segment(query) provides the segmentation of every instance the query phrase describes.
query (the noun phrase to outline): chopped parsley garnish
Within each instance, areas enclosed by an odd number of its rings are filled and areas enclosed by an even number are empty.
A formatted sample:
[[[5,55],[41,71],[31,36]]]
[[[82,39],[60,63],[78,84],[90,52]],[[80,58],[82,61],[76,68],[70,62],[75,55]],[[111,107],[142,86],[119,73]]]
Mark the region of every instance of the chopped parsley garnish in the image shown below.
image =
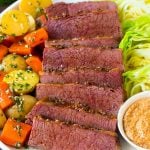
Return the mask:
[[[12,14],[13,19],[15,19],[17,21],[18,18],[17,18],[16,14]]]
[[[17,124],[19,125],[14,126],[14,129],[18,134],[20,137],[21,135],[22,128],[21,125]]]
[[[4,35],[0,35],[0,42],[2,42],[5,38],[5,36]]]
[[[21,78],[19,79],[25,80],[25,79],[22,72],[18,72],[17,74],[17,78]]]
[[[37,7],[36,10],[36,12],[40,14],[43,13],[43,8]]]
[[[26,70],[27,73],[31,73],[32,71],[32,69],[29,65]]]
[[[16,105],[17,105],[18,111],[19,112],[24,111],[23,108],[23,101],[22,97],[18,96],[15,96],[13,99]]]
[[[19,66],[16,64],[10,64],[10,67],[13,68],[17,68]]]
[[[14,60],[18,57],[15,53],[12,58],[14,59],[12,60]]]
[[[21,147],[21,143],[19,142],[18,141],[15,145],[15,146],[17,149]]]

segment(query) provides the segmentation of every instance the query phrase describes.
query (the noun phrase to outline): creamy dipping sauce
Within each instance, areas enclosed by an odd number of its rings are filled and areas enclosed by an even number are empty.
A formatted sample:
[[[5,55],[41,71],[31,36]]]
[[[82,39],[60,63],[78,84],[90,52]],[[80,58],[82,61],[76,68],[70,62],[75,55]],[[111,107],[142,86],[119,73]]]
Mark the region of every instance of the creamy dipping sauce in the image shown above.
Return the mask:
[[[127,136],[127,137],[137,145],[147,149],[150,149],[150,98],[144,98],[146,99],[141,99],[132,104],[127,110],[125,114],[123,119],[124,129]]]

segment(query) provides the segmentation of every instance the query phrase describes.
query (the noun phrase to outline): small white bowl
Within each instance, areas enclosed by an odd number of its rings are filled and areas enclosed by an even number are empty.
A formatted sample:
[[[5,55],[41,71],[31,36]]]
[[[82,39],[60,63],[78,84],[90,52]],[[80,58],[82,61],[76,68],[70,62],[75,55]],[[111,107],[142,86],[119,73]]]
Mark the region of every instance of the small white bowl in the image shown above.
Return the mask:
[[[127,100],[121,107],[118,113],[118,118],[117,116],[118,122],[118,128],[123,138],[132,146],[138,150],[148,150],[137,145],[129,139],[125,133],[123,126],[123,118],[125,113],[130,106],[135,102],[143,98],[150,98],[150,91],[144,91],[146,92],[142,92],[133,96],[128,99]]]

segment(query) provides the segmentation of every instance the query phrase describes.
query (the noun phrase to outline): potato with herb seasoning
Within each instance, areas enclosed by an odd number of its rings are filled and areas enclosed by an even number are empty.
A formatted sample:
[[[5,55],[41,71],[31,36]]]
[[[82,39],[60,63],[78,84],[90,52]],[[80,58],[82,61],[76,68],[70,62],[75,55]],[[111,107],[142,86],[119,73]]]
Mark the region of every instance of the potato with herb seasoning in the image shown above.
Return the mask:
[[[0,128],[3,128],[6,121],[7,120],[4,113],[3,112],[1,108],[0,110]]]
[[[19,10],[23,11],[21,12],[29,13],[31,15],[35,18],[43,13],[43,9],[47,7],[52,4],[52,1],[50,0],[20,0],[19,6]]]
[[[29,31],[30,27],[29,20],[28,21],[28,16],[24,13],[18,10],[10,10],[6,12],[5,11],[4,15],[2,15],[1,19],[1,23],[2,33],[9,35],[19,36],[23,35]]]
[[[19,69],[24,70],[25,70],[27,66],[26,62],[24,58],[25,57],[23,57],[19,55],[14,54],[11,54],[7,55],[7,56],[3,58],[2,63],[2,64],[4,71],[8,73],[15,70],[21,70]]]
[[[20,95],[29,93],[33,91],[37,83],[39,83],[39,75],[33,71],[29,70],[17,70],[13,71],[6,75],[5,76],[3,80],[5,82],[10,85],[10,87],[16,94],[20,94]]]
[[[6,112],[7,117],[11,117],[11,118],[23,120],[25,119],[25,115],[29,113],[30,112],[32,108],[35,104],[37,102],[36,98],[30,95],[24,95],[20,96],[16,96],[14,97],[15,105],[12,106],[7,109]]]

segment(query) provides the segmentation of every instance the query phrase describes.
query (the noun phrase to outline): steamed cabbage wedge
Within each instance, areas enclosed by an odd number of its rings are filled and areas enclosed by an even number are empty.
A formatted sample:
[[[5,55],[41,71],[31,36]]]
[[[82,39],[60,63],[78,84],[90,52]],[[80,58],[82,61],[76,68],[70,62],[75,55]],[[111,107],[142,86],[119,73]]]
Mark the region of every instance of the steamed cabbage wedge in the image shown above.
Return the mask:
[[[147,65],[145,66],[135,70],[125,72],[123,75],[124,79],[124,87],[127,94],[127,97],[129,97],[135,94],[143,91],[150,90],[150,65]]]

